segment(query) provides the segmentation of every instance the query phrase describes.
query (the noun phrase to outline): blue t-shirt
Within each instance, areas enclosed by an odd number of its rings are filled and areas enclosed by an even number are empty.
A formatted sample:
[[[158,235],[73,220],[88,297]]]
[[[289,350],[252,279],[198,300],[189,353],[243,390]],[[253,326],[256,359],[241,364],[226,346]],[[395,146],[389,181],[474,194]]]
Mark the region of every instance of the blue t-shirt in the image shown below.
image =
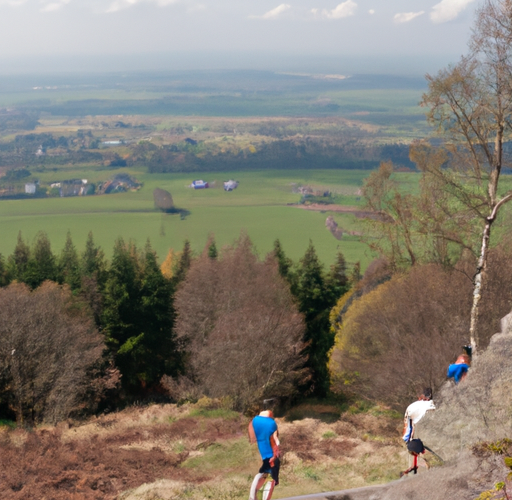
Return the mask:
[[[264,460],[273,456],[273,451],[270,442],[270,438],[277,429],[277,425],[275,421],[269,417],[257,416],[253,419],[252,423],[258,446],[262,459]]]
[[[453,377],[456,384],[458,384],[462,378],[464,374],[468,372],[469,366],[466,364],[450,364],[447,373],[448,378],[452,378]]]

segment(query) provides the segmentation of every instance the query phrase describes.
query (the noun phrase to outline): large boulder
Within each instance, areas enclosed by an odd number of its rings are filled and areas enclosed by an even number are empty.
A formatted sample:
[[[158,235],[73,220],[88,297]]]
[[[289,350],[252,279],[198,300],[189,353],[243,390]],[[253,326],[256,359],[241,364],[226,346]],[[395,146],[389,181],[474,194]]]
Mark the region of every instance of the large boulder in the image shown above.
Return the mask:
[[[427,414],[418,425],[417,434],[425,444],[446,460],[444,467],[437,467],[416,476],[410,475],[389,487],[378,496],[379,500],[423,499],[434,500],[466,500],[475,498],[483,491],[493,488],[495,484],[508,476],[502,456],[489,453],[482,455],[476,445],[480,443],[494,443],[505,438],[512,439],[512,313],[501,320],[502,332],[493,336],[487,349],[475,359],[466,378],[457,385],[451,381],[446,383],[434,397],[437,410]]]
[[[501,319],[501,333],[506,334],[512,334],[512,312]]]

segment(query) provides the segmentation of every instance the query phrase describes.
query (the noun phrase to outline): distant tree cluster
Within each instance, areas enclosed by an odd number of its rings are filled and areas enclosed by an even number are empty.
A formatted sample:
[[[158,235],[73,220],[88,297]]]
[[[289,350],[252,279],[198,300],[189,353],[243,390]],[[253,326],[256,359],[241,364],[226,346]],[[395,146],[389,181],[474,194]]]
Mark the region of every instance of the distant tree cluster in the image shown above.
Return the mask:
[[[228,151],[224,152],[202,148],[198,151],[201,144],[194,146],[187,145],[181,146],[173,145],[145,153],[149,173],[192,171],[219,171],[247,169],[295,169],[299,168],[318,169],[373,169],[378,167],[380,161],[393,161],[407,169],[414,169],[415,165],[408,158],[408,146],[400,144],[379,146],[370,146],[354,141],[341,141],[335,142],[310,139],[299,140],[288,138],[261,144],[252,150]]]

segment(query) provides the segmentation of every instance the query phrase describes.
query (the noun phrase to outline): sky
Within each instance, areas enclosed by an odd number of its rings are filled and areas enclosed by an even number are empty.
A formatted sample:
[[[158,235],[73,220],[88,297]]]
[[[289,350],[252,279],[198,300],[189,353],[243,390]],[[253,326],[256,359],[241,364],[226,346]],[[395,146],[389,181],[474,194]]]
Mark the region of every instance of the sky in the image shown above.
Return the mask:
[[[168,65],[185,69],[204,66],[261,68],[285,65],[287,70],[306,70],[307,64],[331,70],[339,69],[333,61],[342,61],[353,66],[362,61],[384,67],[392,60],[406,68],[441,65],[457,59],[465,50],[475,12],[484,0],[343,0],[261,0],[0,0],[0,72],[30,64],[42,66],[80,67],[79,60],[86,66],[94,66],[94,61],[114,67],[132,64],[141,68],[160,64],[165,60]]]

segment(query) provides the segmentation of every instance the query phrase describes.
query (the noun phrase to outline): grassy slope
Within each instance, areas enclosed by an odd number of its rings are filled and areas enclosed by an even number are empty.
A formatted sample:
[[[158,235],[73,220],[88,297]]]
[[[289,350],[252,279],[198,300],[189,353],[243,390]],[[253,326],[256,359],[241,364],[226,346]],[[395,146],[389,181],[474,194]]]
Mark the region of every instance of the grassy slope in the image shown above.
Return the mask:
[[[62,425],[57,429],[47,427],[28,432],[22,429],[0,428],[0,482],[6,485],[3,492],[9,500],[25,498],[79,499],[167,500],[174,499],[205,500],[246,500],[252,478],[261,464],[256,446],[250,446],[245,435],[249,419],[229,410],[209,409],[201,399],[196,405],[157,405],[141,408],[136,407],[96,418],[70,429]],[[291,422],[278,418],[283,452],[281,483],[275,493],[275,498],[381,483],[396,478],[407,461],[398,434],[401,418],[375,409],[361,413],[356,408],[343,412],[338,408],[323,404],[302,409],[311,417]],[[322,417],[326,411],[330,416],[337,412],[336,419]]]
[[[279,237],[287,254],[294,259],[301,258],[311,238],[322,261],[327,264],[333,262],[338,246],[349,262],[362,261],[364,266],[370,258],[365,245],[355,236],[346,236],[340,241],[336,240],[325,227],[326,213],[301,210],[286,204],[299,202],[300,196],[292,192],[292,183],[327,187],[343,195],[342,203],[353,205],[360,203],[356,193],[368,171],[293,171],[237,172],[209,175],[165,174],[153,175],[145,174],[142,169],[130,169],[131,173],[145,184],[140,191],[104,196],[4,201],[0,202],[0,254],[10,255],[14,248],[19,230],[30,242],[39,230],[47,231],[55,252],[60,252],[68,229],[80,251],[83,247],[88,232],[93,231],[96,242],[102,246],[108,257],[118,236],[135,240],[140,247],[149,239],[162,261],[170,247],[180,249],[185,238],[189,238],[195,251],[200,251],[206,242],[208,233],[214,233],[219,246],[231,243],[237,238],[241,230],[246,230],[262,255],[270,251],[274,240]],[[191,213],[182,221],[178,215],[164,215],[154,210],[152,192],[155,187],[166,189],[172,193],[176,206],[187,210]],[[93,182],[110,177],[114,172],[72,168],[40,174],[41,179],[50,180],[62,178],[85,177]],[[359,229],[362,222],[351,215],[333,214],[340,225],[347,230]],[[194,179],[202,177],[210,182],[216,180],[217,188],[197,191],[184,187]],[[240,181],[239,189],[229,193],[220,188],[222,181],[233,177]]]

